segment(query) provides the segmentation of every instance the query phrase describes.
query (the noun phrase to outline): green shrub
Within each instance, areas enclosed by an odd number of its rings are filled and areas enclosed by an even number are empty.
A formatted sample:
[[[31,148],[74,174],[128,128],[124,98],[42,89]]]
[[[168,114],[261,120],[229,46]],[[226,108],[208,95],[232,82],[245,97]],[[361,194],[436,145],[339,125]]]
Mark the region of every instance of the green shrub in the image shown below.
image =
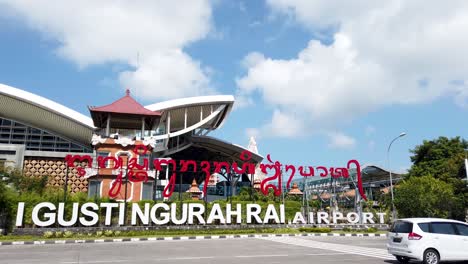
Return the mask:
[[[313,233],[329,233],[331,232],[331,228],[325,227],[302,227],[298,229],[300,232]]]
[[[57,238],[61,238],[63,236],[63,232],[59,231],[58,231],[54,233],[54,237]]]
[[[63,233],[63,237],[65,238],[69,238],[73,236],[75,234],[71,231],[66,231]]]
[[[102,237],[103,235],[103,231],[97,231],[96,234],[97,237]]]
[[[104,236],[108,237],[112,237],[114,234],[115,233],[111,230],[105,230],[104,232]]]
[[[364,232],[369,233],[374,233],[378,231],[378,229],[374,227],[370,227],[366,229],[365,228]]]
[[[378,229],[374,227],[370,227],[363,229],[353,229],[349,227],[345,227],[340,231],[347,232],[364,233],[374,233],[378,231]]]
[[[47,231],[43,233],[43,237],[46,238],[50,238],[54,237],[54,233],[50,231]]]

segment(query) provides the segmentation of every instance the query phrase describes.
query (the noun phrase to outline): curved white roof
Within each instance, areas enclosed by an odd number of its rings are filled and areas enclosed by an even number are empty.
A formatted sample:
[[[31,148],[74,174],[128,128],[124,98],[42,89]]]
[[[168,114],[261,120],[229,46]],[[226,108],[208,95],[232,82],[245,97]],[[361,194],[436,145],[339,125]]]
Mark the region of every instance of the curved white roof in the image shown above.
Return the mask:
[[[0,83],[0,116],[18,121],[28,125],[46,130],[53,133],[85,145],[89,144],[91,139],[92,133],[95,128],[93,125],[92,119],[67,107],[45,98],[29,92]]]
[[[233,95],[217,95],[213,96],[206,96],[190,97],[171,100],[165,101],[158,103],[152,104],[144,107],[152,111],[166,111],[171,109],[201,105],[219,104],[223,103],[227,103],[232,105],[235,101]]]
[[[235,100],[232,95],[216,95],[214,96],[204,96],[192,97],[170,100],[145,106],[145,108],[154,111],[162,112],[161,121],[167,121],[169,116],[171,117],[170,126],[171,133],[185,133],[200,128],[202,129],[213,130],[221,127],[224,123],[233,106]]]
[[[91,128],[94,128],[93,122],[91,118],[80,113],[67,107],[57,103],[48,99],[32,93],[0,83],[0,94],[7,95],[18,99],[22,101],[25,101],[45,109],[73,120]]]
[[[93,131],[96,129],[91,118],[58,103],[35,94],[0,83],[0,116],[16,120],[25,124],[44,129],[83,144],[89,144]],[[231,110],[234,102],[234,97],[231,95],[218,95],[216,96],[204,96],[184,98],[166,101],[146,106],[145,108],[152,111],[160,111],[164,113],[160,120],[166,120],[170,119],[170,129],[167,133],[172,137],[197,129],[208,131],[216,129],[222,126]],[[160,138],[167,138],[169,135],[159,135]]]

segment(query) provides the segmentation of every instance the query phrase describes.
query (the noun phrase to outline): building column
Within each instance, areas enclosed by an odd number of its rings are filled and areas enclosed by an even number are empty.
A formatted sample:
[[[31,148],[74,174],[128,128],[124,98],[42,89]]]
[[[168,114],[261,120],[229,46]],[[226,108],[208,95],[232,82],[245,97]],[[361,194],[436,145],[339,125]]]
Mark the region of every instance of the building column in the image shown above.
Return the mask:
[[[141,134],[141,139],[142,141],[144,137],[145,127],[145,117],[142,117],[142,121]]]
[[[108,114],[106,128],[106,136],[109,137],[110,133],[110,124],[111,118],[110,114]]]

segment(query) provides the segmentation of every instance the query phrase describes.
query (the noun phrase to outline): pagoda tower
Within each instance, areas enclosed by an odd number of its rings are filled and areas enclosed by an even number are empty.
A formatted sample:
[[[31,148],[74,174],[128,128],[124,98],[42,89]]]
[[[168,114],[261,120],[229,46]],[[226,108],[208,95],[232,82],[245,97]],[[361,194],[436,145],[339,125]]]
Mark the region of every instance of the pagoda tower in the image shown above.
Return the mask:
[[[191,186],[187,192],[191,194],[193,200],[199,200],[200,196],[201,193],[202,195],[202,191],[199,188],[195,178],[194,178],[192,182]]]
[[[127,175],[129,173],[128,166],[130,159],[136,158],[140,165],[144,164],[144,159],[148,160],[148,167],[143,170],[149,173],[148,177],[154,177],[148,169],[151,163],[150,157],[156,142],[151,136],[151,130],[158,126],[160,121],[161,113],[148,110],[139,103],[130,95],[130,91],[126,90],[125,96],[108,105],[96,107],[88,107],[96,129],[92,137],[92,143],[97,161],[110,157],[117,159],[121,158],[122,164],[118,165],[113,159],[109,159],[103,166],[93,165],[93,169],[87,172],[86,177],[91,177],[90,181],[97,181],[99,186],[98,194],[102,197],[107,197],[115,181],[118,180],[118,175],[122,174],[122,184],[119,192],[114,193],[116,200],[137,201],[144,199],[152,199],[151,195],[144,197],[147,192],[152,193],[152,179],[147,179],[144,181],[129,181]],[[147,149],[135,149],[137,145],[143,145]],[[133,173],[139,172],[133,169]]]
[[[288,193],[288,195],[301,195],[303,194],[298,187],[297,183],[293,183],[293,185]]]

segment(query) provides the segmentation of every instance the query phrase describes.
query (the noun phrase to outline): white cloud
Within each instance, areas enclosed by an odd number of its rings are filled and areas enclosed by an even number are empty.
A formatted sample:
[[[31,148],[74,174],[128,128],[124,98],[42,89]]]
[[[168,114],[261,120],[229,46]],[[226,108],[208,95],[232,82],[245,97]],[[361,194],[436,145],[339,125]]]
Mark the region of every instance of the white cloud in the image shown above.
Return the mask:
[[[353,138],[347,135],[340,133],[335,133],[330,133],[328,134],[329,140],[329,147],[336,149],[349,149],[353,148],[356,144],[356,140]]]
[[[306,49],[301,52],[298,57],[290,60],[276,60],[268,58],[257,62],[254,66],[249,68],[247,75],[237,81],[240,90],[249,93],[258,89],[263,96],[264,100],[268,103],[281,106],[285,108],[298,107],[310,114],[310,119],[341,119],[348,118],[356,114],[365,112],[376,103],[370,100],[363,103],[362,98],[367,97],[369,85],[373,88],[381,86],[377,79],[383,74],[380,69],[368,62],[357,62],[355,53],[352,49],[350,40],[344,36],[337,34],[335,43],[331,46],[322,46],[318,41],[311,41]],[[387,88],[376,92],[375,96],[382,99],[391,95],[391,91]]]
[[[209,88],[208,72],[202,70],[199,63],[195,61],[180,50],[174,50],[163,53],[155,54],[142,60],[139,67],[134,71],[125,71],[120,74],[120,81],[124,86],[133,88],[139,97],[150,98],[178,98],[186,96],[204,95],[213,93],[213,90]],[[177,90],[172,88],[177,86]]]
[[[258,128],[247,128],[246,131],[247,135],[251,136],[260,137],[281,137],[285,138],[296,137],[300,137],[304,136],[304,127],[300,120],[293,115],[282,111],[275,108],[272,118],[269,122]]]
[[[297,57],[289,59],[262,58],[261,54],[256,54],[255,58],[261,58],[248,68],[247,73],[236,81],[241,94],[260,93],[265,101],[275,108],[286,109],[294,108],[305,113],[301,118],[305,126],[313,127],[316,123],[331,130],[341,123],[385,106],[400,104],[426,103],[445,96],[453,96],[457,105],[467,106],[468,90],[465,79],[468,74],[468,36],[465,32],[468,27],[468,1],[453,1],[449,4],[423,1],[388,1],[384,3],[364,0],[355,2],[299,0],[267,0],[269,5],[275,14],[285,14],[311,30],[335,28],[334,41],[330,46],[312,39],[305,49],[299,52]],[[453,80],[462,80],[455,84]]]
[[[280,137],[295,137],[303,135],[304,129],[300,121],[296,119],[293,115],[283,112],[279,110],[274,110],[271,122],[265,126],[263,130],[268,131],[270,135]]]
[[[210,0],[191,0],[179,1],[176,5],[171,1],[113,1],[109,0],[99,1],[63,1],[41,0],[33,1],[11,0],[1,0],[0,5],[0,14],[15,16],[26,23],[29,27],[42,33],[48,38],[58,43],[57,54],[83,67],[95,64],[116,63],[124,63],[136,68],[135,72],[126,72],[122,74],[121,79],[124,85],[128,84],[141,86],[130,88],[140,90],[148,99],[163,98],[184,95],[191,95],[209,89],[209,78],[198,63],[183,51],[184,47],[198,40],[205,38],[212,29]],[[168,74],[169,69],[177,69],[177,80],[174,80],[174,74]],[[190,89],[186,87],[191,84],[195,85]],[[139,62],[136,61],[139,53]]]
[[[252,52],[245,56],[241,63],[242,66],[246,68],[254,67],[259,63],[260,63],[265,60],[265,56],[259,52]]]

